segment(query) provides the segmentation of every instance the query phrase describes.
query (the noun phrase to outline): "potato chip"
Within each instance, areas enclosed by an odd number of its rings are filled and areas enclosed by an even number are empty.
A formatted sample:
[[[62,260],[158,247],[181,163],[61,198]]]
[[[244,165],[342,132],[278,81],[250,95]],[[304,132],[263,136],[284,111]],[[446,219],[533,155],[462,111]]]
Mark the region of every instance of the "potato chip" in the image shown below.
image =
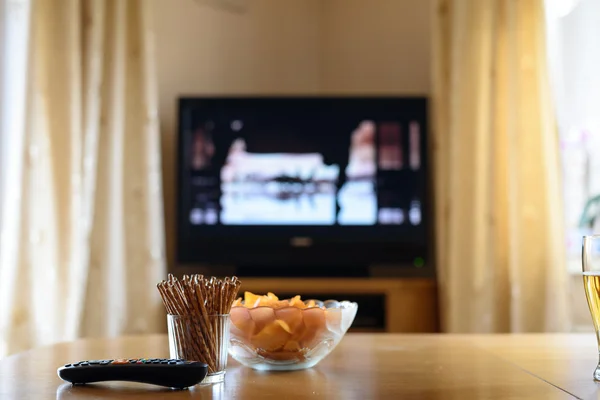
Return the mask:
[[[298,342],[294,340],[291,340],[287,341],[282,350],[295,352],[296,351],[300,351],[300,346]]]
[[[246,307],[254,307],[254,304],[259,300],[261,296],[253,294],[253,293],[246,291],[244,295],[244,303]]]
[[[268,351],[276,351],[282,349],[287,342],[291,334],[286,330],[286,326],[283,321],[275,320],[261,330],[261,332],[251,337],[250,341],[252,345],[259,349],[262,349]]]
[[[256,328],[256,324],[249,314],[249,310],[243,307],[239,307],[235,308],[232,308],[230,312],[230,318],[233,326],[231,327],[232,331],[235,335],[243,338],[248,339],[255,333]]]
[[[313,308],[303,311],[303,321],[306,329],[302,338],[302,347],[312,347],[313,341],[321,335],[326,328],[326,318],[324,310],[317,308]]]
[[[318,308],[303,311],[303,317],[305,325],[309,328],[320,328],[325,327],[326,318],[324,310]]]
[[[275,322],[279,324],[286,332],[291,333],[292,331],[290,327],[285,321],[281,320],[276,320]]]
[[[290,329],[290,331],[296,331],[300,326],[303,322],[303,318],[301,310],[294,307],[286,307],[288,308],[279,309],[275,310],[275,315],[277,319],[286,322]]]
[[[260,307],[258,308],[254,308],[249,310],[250,315],[252,319],[256,324],[256,328],[254,333],[258,333],[264,329],[267,325],[271,324],[275,321],[275,317],[274,310],[270,308],[266,307]]]
[[[270,305],[271,307],[275,309],[288,308],[290,307],[289,301],[285,300],[279,300]]]
[[[297,295],[289,301],[289,305],[292,307],[300,308],[301,309],[305,309],[306,307],[305,303],[302,301],[300,295]]]

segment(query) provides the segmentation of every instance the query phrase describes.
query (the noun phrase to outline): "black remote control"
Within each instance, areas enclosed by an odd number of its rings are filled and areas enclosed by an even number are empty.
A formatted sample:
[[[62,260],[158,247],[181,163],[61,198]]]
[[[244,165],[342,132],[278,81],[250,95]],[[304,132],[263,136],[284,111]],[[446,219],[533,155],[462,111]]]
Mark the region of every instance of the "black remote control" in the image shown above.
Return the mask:
[[[156,359],[130,359],[96,360],[82,361],[65,365],[57,369],[58,377],[75,385],[80,384],[108,381],[127,381],[152,384],[171,388],[182,389],[199,383],[207,376],[208,366],[204,363],[179,359]]]

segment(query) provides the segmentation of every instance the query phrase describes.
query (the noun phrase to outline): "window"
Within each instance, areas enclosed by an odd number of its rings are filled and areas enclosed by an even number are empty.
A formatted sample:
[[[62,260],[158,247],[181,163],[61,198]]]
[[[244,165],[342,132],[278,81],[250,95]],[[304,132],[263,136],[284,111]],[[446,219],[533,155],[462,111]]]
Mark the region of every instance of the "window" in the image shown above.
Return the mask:
[[[557,115],[563,176],[563,184],[567,264],[571,277],[571,296],[573,303],[574,326],[592,329],[581,283],[581,247],[583,234],[600,233],[600,158],[597,153],[600,148],[600,55],[597,44],[600,33],[600,0],[546,0],[547,22],[547,41],[550,78]]]
[[[6,207],[8,203],[12,185],[11,180],[19,179],[18,175],[6,173],[11,165],[19,165],[22,156],[24,115],[26,94],[27,62],[30,0],[0,0],[0,243],[2,243],[2,236],[3,224],[8,222]],[[0,356],[6,353],[6,342],[0,338]]]
[[[5,158],[3,153],[4,145],[3,147],[4,138],[6,135],[1,124],[4,119],[5,97],[6,97],[4,89],[5,64],[7,59],[5,52],[5,26],[6,28],[5,12],[6,0],[0,0],[0,241],[1,239],[1,222],[2,220],[1,213],[3,201],[2,191],[4,180],[5,167],[3,169],[3,161]]]
[[[600,69],[600,52],[597,47],[597,39],[600,35],[600,3],[596,0],[548,0],[548,49],[551,81],[554,94],[559,130],[564,182],[564,199],[568,261],[569,269],[574,272],[581,272],[581,235],[593,232],[600,233],[600,191],[600,157],[595,156],[600,146]]]
[[[22,147],[22,136],[24,120],[26,88],[30,6],[31,0],[0,0],[0,228],[2,224],[2,217],[6,196],[10,191],[10,182],[6,173],[9,165],[13,163],[13,158],[22,156],[22,152],[18,150]]]

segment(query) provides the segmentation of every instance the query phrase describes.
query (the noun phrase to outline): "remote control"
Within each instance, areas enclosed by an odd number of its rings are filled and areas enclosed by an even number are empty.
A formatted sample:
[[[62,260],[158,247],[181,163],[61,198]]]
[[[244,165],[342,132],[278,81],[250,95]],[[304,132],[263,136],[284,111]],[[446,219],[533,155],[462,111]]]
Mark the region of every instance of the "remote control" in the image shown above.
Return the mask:
[[[208,366],[204,363],[179,359],[156,359],[131,359],[97,360],[82,361],[65,365],[57,369],[58,377],[75,385],[80,384],[108,381],[126,381],[153,384],[172,388],[181,389],[200,383],[208,373]]]

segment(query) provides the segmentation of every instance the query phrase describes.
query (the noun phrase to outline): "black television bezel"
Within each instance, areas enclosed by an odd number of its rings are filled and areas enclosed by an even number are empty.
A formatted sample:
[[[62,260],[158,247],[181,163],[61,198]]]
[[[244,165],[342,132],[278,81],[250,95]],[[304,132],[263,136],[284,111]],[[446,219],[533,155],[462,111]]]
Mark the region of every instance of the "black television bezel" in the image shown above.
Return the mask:
[[[177,151],[175,160],[177,173],[176,182],[176,231],[175,264],[172,272],[183,271],[187,273],[202,268],[218,275],[220,270],[235,268],[238,275],[282,277],[299,276],[362,276],[369,273],[371,267],[382,267],[386,271],[395,270],[391,275],[426,276],[434,276],[434,260],[432,234],[432,228],[434,220],[431,182],[429,113],[427,96],[308,96],[304,95],[284,96],[279,95],[245,96],[223,96],[184,96],[177,99]],[[184,212],[182,191],[184,181],[185,165],[182,161],[186,150],[184,140],[183,114],[187,104],[202,101],[233,99],[259,99],[257,98],[278,99],[328,99],[334,101],[338,99],[384,100],[422,102],[425,114],[422,121],[423,143],[422,163],[427,181],[424,186],[423,211],[423,222],[426,232],[426,239],[423,244],[408,244],[382,238],[339,242],[308,239],[310,245],[293,245],[289,242],[297,238],[301,244],[307,244],[303,235],[280,237],[258,238],[249,236],[214,239],[205,238],[201,250],[196,244],[184,240],[182,232],[187,221],[187,216]],[[414,267],[414,260],[418,257],[424,257],[426,263],[418,268]],[[379,258],[374,261],[373,254],[380,254]],[[246,229],[253,227],[240,227]]]

